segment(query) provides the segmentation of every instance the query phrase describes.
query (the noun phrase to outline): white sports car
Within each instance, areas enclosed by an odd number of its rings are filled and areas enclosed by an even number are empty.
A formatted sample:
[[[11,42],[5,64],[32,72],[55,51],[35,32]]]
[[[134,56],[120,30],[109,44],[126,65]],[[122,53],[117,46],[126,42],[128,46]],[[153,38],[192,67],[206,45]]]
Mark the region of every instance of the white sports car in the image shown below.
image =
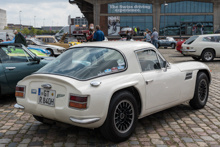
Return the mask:
[[[54,60],[35,73],[25,78],[18,83],[16,89],[16,93],[17,103],[14,107],[22,109],[26,112],[31,113],[38,121],[43,122],[48,119],[62,122],[86,128],[99,128],[104,137],[113,142],[120,142],[129,138],[134,131],[139,119],[149,115],[180,104],[188,101],[193,108],[200,109],[204,107],[208,99],[211,76],[209,68],[205,64],[198,62],[189,62],[174,64],[168,63],[153,45],[145,42],[119,42],[106,42],[88,43],[75,46],[71,48]]]

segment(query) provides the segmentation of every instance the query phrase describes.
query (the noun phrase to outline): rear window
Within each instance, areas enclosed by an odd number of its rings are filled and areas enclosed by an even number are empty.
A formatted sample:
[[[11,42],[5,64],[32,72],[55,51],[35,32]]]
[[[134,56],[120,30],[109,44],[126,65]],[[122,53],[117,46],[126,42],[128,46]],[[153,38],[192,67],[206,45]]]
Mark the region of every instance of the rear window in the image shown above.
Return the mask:
[[[205,37],[204,36],[203,41],[210,42],[220,42],[220,36],[206,36],[208,37]]]
[[[184,44],[191,44],[200,36],[193,36],[191,37],[187,40],[186,41]]]
[[[71,49],[67,51],[62,54],[57,58],[39,70],[37,73],[44,74],[54,74],[61,75],[74,78],[74,79],[81,80],[86,80],[101,76],[110,74],[120,72],[125,70],[127,65],[126,64],[125,60],[121,53],[116,50],[112,49],[104,48],[88,47],[84,47],[82,48],[77,48]]]

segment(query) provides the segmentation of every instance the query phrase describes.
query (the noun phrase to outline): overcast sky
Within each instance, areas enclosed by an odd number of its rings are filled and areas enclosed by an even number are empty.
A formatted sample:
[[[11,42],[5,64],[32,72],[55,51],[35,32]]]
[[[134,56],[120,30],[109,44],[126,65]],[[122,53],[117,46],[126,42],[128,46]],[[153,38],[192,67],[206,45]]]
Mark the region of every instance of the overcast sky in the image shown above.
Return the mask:
[[[36,26],[36,27],[40,27],[43,26],[43,20],[45,17],[45,26],[52,26],[52,20],[53,22],[53,26],[64,26],[68,25],[68,17],[70,14],[72,18],[75,17],[82,17],[82,12],[81,14],[80,10],[77,5],[71,5],[68,0],[0,0],[0,9],[3,9],[7,11],[7,23],[9,23],[20,24],[19,13],[19,11],[23,11],[21,13],[21,23],[24,25],[34,25],[34,16],[36,16],[35,20]]]

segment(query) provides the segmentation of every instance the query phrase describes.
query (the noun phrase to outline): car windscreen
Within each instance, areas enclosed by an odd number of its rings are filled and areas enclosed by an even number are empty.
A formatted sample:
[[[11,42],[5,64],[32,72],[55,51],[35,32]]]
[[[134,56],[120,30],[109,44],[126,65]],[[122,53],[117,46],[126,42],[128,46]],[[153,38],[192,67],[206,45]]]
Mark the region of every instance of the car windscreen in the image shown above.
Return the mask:
[[[190,44],[194,42],[199,36],[193,36],[191,37],[187,40],[186,41],[184,44]]]
[[[122,28],[121,32],[122,31],[131,31],[131,28]]]
[[[57,58],[42,68],[38,71],[35,73],[42,74],[51,74],[60,75],[64,76],[71,77],[78,80],[86,80],[91,79],[97,77],[106,75],[123,71],[125,70],[127,65],[123,56],[119,51],[112,49],[96,47],[76,47],[78,48],[70,49],[62,54]]]

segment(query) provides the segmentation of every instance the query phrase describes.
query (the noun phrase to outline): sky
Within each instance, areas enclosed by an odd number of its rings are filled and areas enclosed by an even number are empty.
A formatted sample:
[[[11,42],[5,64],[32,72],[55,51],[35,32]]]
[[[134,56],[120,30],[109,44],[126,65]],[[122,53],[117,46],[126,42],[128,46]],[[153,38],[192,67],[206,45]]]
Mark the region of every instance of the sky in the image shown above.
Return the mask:
[[[19,12],[22,11],[20,14],[21,14],[21,23],[24,25],[34,25],[34,16],[36,16],[35,18],[35,22],[36,26],[34,27],[39,27],[43,26],[43,23],[45,23],[45,26],[67,26],[68,24],[68,16],[71,15],[71,18],[78,17],[82,17],[83,14],[80,11],[80,10],[77,5],[73,5],[69,3],[69,0],[0,0],[0,9],[3,9],[7,11],[7,23],[20,24]]]

